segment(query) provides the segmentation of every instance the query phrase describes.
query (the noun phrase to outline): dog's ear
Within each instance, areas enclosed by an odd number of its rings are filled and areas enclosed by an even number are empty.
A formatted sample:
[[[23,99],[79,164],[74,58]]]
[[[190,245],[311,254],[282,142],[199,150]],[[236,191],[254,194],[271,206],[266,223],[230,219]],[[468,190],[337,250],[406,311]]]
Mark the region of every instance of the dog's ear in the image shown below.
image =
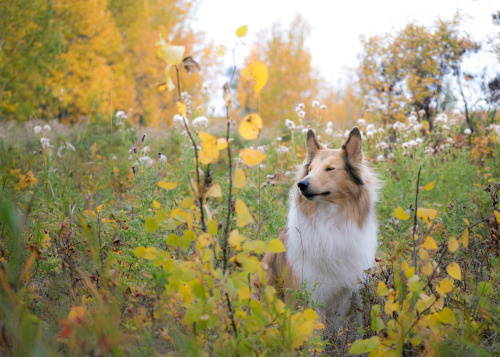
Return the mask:
[[[311,162],[317,152],[317,151],[321,149],[321,145],[318,143],[317,138],[314,131],[310,128],[307,132],[306,142],[307,160],[309,162]]]
[[[351,163],[360,162],[362,161],[362,141],[361,134],[360,130],[356,127],[354,127],[349,134],[349,136],[346,141],[342,147],[345,159]]]

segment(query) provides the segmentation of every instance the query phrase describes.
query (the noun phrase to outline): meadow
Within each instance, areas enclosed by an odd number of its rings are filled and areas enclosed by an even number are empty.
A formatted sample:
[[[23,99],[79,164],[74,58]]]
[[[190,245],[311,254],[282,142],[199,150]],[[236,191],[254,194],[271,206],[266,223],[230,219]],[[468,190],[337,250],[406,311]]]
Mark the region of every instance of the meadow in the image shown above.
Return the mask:
[[[314,124],[321,141],[338,148],[345,140],[344,132],[324,120],[319,102],[296,107],[297,116],[277,128],[247,133],[245,123],[258,123],[255,117],[229,120],[201,117],[191,120],[178,116],[172,127],[142,128],[129,124],[121,112],[109,119],[91,117],[71,127],[55,122],[3,123],[1,145],[1,266],[0,273],[1,351],[9,355],[319,355],[367,354],[376,355],[496,355],[499,351],[499,209],[500,168],[498,164],[500,127],[494,124],[474,134],[465,129],[461,112],[440,113],[434,130],[424,134],[413,113],[408,120],[384,127],[360,119],[357,123],[365,135],[363,153],[382,181],[377,211],[380,226],[378,255],[373,267],[362,280],[364,326],[326,334],[304,287],[293,292],[296,302],[286,306],[271,287],[266,288],[260,301],[253,298],[255,290],[248,281],[256,273],[263,273],[258,260],[265,251],[279,252],[285,248],[275,240],[286,223],[287,195],[293,181],[294,169],[304,158],[304,128]]]
[[[235,50],[243,45],[248,26],[237,28],[235,48],[206,44],[189,25],[196,3],[176,0],[171,7],[161,2],[97,1],[51,2],[33,0],[30,7],[23,1],[0,5],[2,35],[0,66],[0,355],[25,356],[282,356],[495,356],[500,354],[500,196],[500,123],[498,119],[500,77],[474,76],[461,70],[464,57],[477,54],[482,45],[460,31],[461,16],[426,27],[412,22],[399,32],[361,39],[360,65],[345,88],[336,89],[318,76],[304,42],[310,27],[299,14],[286,31],[275,25],[269,38],[258,38],[243,66],[234,64]],[[318,302],[311,299],[311,281],[286,292],[290,299],[282,301],[271,285],[258,290],[250,282],[255,273],[264,281],[265,270],[259,262],[266,252],[280,253],[287,249],[277,237],[286,225],[289,189],[294,185],[295,170],[305,159],[305,132],[314,128],[320,142],[339,149],[355,124],[363,134],[363,156],[381,181],[376,209],[379,225],[377,258],[358,281],[363,303],[357,307],[364,319],[361,327],[346,321],[338,331],[326,326],[318,314]],[[223,75],[220,64],[221,56],[233,57],[233,66]],[[218,75],[228,81],[221,89],[213,86]],[[215,97],[223,104],[222,112],[212,109]],[[492,54],[500,50],[497,39],[491,39]],[[500,26],[500,14],[494,13],[493,20]]]

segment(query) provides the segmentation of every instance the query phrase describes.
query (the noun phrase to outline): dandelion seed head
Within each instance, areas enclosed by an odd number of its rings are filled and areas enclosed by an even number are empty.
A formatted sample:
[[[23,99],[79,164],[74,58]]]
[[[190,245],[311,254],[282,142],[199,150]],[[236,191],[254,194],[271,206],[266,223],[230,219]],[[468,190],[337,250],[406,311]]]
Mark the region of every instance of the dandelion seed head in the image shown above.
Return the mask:
[[[286,119],[285,122],[286,127],[290,130],[296,129],[295,128],[296,126],[294,122],[288,119]]]
[[[320,102],[318,101],[313,101],[312,103],[312,107],[314,108],[318,108],[320,106]]]

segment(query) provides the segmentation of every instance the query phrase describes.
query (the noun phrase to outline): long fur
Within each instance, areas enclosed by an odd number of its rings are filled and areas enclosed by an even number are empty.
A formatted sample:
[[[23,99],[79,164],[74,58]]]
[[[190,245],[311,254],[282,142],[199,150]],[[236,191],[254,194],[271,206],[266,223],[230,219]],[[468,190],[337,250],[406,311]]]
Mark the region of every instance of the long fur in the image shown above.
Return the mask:
[[[263,260],[263,265],[267,272],[267,283],[278,287],[282,292],[284,288],[294,288],[307,282],[307,290],[313,291],[311,299],[323,304],[322,313],[325,321],[332,324],[336,327],[340,326],[339,316],[345,318],[355,301],[360,281],[364,271],[373,265],[377,246],[377,233],[378,227],[374,206],[377,199],[377,179],[362,157],[361,148],[361,137],[358,129],[354,128],[342,149],[328,149],[318,143],[312,129],[308,133],[306,159],[297,172],[296,182],[290,190],[287,226],[280,237],[287,249],[286,253],[277,254],[267,253]],[[303,193],[299,188],[297,182],[307,182],[309,186]],[[260,287],[259,277],[254,277],[253,282],[255,286]],[[314,197],[305,197],[309,192]]]

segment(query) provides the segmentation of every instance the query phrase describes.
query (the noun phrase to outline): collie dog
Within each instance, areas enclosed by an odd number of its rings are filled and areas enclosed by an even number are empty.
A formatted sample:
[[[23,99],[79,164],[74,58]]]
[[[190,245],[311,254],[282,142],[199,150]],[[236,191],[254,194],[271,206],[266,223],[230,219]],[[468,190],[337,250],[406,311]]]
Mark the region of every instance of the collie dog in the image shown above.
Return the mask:
[[[377,199],[378,180],[371,170],[364,162],[362,151],[362,137],[358,128],[354,126],[341,149],[329,149],[319,143],[313,130],[307,131],[306,148],[307,152],[305,160],[298,170],[295,183],[291,189],[289,197],[289,209],[286,229],[281,233],[280,238],[287,250],[283,253],[276,254],[268,252],[263,259],[262,264],[266,273],[266,284],[274,285],[282,295],[287,288],[302,287],[306,282],[306,288],[311,294],[309,298],[323,304],[320,310],[323,320],[337,329],[348,316],[353,316],[361,324],[361,314],[357,313],[351,315],[350,311],[357,311],[355,304],[359,302],[358,290],[365,271],[374,264],[377,242],[377,233],[378,227],[374,205]],[[251,281],[260,290],[261,283],[257,275]]]

